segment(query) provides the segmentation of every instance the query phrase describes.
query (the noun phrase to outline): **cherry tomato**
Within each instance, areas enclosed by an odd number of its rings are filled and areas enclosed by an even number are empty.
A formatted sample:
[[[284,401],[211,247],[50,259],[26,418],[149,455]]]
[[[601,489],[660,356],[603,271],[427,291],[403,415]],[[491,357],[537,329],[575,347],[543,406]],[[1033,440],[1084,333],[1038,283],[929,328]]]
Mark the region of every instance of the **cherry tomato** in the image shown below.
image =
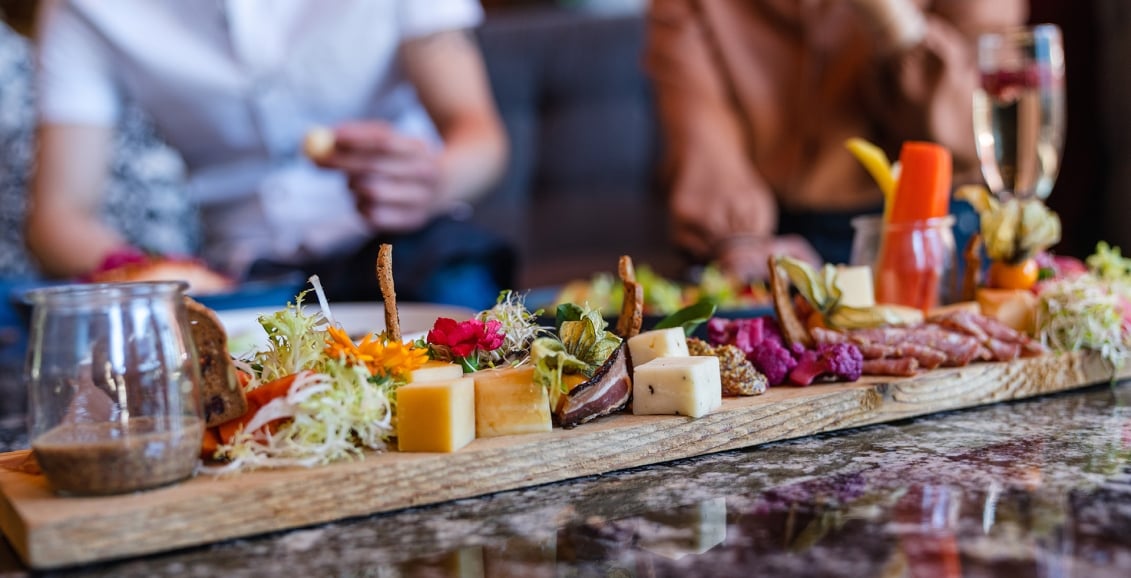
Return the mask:
[[[1030,289],[1037,283],[1040,268],[1036,260],[1030,258],[1014,264],[998,261],[991,263],[988,273],[988,285],[993,288],[1004,289]]]

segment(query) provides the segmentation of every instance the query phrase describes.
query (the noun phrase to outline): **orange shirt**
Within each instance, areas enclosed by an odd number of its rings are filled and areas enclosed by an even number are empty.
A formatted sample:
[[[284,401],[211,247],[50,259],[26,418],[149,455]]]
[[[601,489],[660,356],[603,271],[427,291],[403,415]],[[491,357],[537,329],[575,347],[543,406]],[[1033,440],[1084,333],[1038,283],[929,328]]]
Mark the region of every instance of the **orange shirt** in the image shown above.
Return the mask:
[[[977,80],[975,52],[977,34],[986,29],[1023,23],[1028,9],[1025,0],[915,0],[925,12],[927,26],[924,40],[910,48],[892,49],[849,0],[651,0],[646,65],[656,91],[665,138],[665,180],[669,183],[672,230],[677,244],[699,258],[711,259],[718,244],[732,237],[773,235],[779,206],[796,211],[849,211],[878,205],[882,199],[879,189],[843,146],[848,137],[862,137],[881,146],[894,159],[903,140],[934,141],[952,150],[957,172],[976,168],[971,116],[972,96]]]

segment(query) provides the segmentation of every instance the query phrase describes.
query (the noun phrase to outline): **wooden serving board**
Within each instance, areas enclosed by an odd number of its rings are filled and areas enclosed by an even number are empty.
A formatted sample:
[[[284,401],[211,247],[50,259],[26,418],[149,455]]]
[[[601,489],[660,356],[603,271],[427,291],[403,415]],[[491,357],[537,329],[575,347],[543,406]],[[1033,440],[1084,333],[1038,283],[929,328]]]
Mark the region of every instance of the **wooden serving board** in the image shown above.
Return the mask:
[[[12,470],[28,452],[0,454],[0,494],[0,527],[23,560],[33,568],[51,568],[139,555],[519,488],[909,417],[1068,390],[1111,380],[1111,369],[1096,354],[1064,354],[1006,363],[987,363],[930,372],[913,378],[867,379],[857,383],[772,388],[761,397],[726,399],[722,409],[700,419],[665,416],[614,415],[570,430],[478,440],[455,454],[367,454],[365,459],[309,469],[250,472],[224,477],[200,476],[182,484],[132,495],[92,498],[66,498],[53,495],[42,476]],[[1119,379],[1131,376],[1130,365],[1119,372]]]

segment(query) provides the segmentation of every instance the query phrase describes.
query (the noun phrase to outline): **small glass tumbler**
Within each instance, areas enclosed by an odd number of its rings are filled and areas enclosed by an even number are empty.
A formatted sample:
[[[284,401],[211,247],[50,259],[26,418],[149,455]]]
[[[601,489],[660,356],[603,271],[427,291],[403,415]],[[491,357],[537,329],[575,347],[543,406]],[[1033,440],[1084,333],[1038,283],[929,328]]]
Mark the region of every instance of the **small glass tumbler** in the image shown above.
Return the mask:
[[[195,469],[204,430],[200,397],[200,372],[184,303],[185,282],[155,282],[58,286],[31,291],[25,298],[33,305],[25,376],[29,391],[29,433],[33,452],[50,485],[59,493],[75,495],[99,495],[125,493],[161,486],[189,478]]]
[[[953,228],[955,221],[953,215],[906,223],[884,223],[880,215],[853,218],[854,236],[851,257],[851,265],[867,265],[873,267],[876,303],[904,305],[926,311],[934,307],[952,303],[957,299],[959,288],[956,267],[955,242]]]
[[[912,307],[926,312],[935,307],[953,303],[957,296],[956,256],[953,229],[955,219],[951,214],[941,217],[903,223],[888,223],[884,225],[874,268],[877,302]]]

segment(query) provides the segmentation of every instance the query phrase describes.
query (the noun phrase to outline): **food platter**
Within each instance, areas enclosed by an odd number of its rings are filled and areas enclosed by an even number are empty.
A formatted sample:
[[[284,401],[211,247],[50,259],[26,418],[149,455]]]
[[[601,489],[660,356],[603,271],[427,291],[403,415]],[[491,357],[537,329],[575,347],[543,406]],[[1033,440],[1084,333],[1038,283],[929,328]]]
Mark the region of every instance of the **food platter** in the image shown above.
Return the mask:
[[[866,378],[856,383],[772,388],[762,396],[725,400],[723,407],[699,419],[668,416],[615,415],[568,430],[476,440],[455,454],[368,453],[364,459],[319,467],[247,472],[227,477],[199,476],[187,483],[132,495],[92,498],[59,497],[51,492],[41,475],[24,472],[28,451],[0,455],[0,527],[24,562],[35,568],[52,568],[140,555],[475,496],[855,427],[904,419],[910,417],[1069,390],[1112,380],[1112,368],[1095,353],[1072,353],[930,371],[911,378]],[[1131,366],[1118,370],[1116,378],[1131,377]]]
[[[217,315],[227,331],[233,353],[238,357],[247,352],[265,346],[266,336],[258,321],[260,315],[271,314],[281,309],[285,302],[279,306],[267,307],[255,307],[217,311]],[[468,319],[476,312],[463,307],[425,303],[406,302],[398,304],[398,313],[404,339],[413,339],[423,336],[437,318],[444,317],[460,320]],[[384,309],[380,303],[337,303],[331,308],[336,320],[349,335],[359,337],[369,333],[377,334],[385,330]]]

